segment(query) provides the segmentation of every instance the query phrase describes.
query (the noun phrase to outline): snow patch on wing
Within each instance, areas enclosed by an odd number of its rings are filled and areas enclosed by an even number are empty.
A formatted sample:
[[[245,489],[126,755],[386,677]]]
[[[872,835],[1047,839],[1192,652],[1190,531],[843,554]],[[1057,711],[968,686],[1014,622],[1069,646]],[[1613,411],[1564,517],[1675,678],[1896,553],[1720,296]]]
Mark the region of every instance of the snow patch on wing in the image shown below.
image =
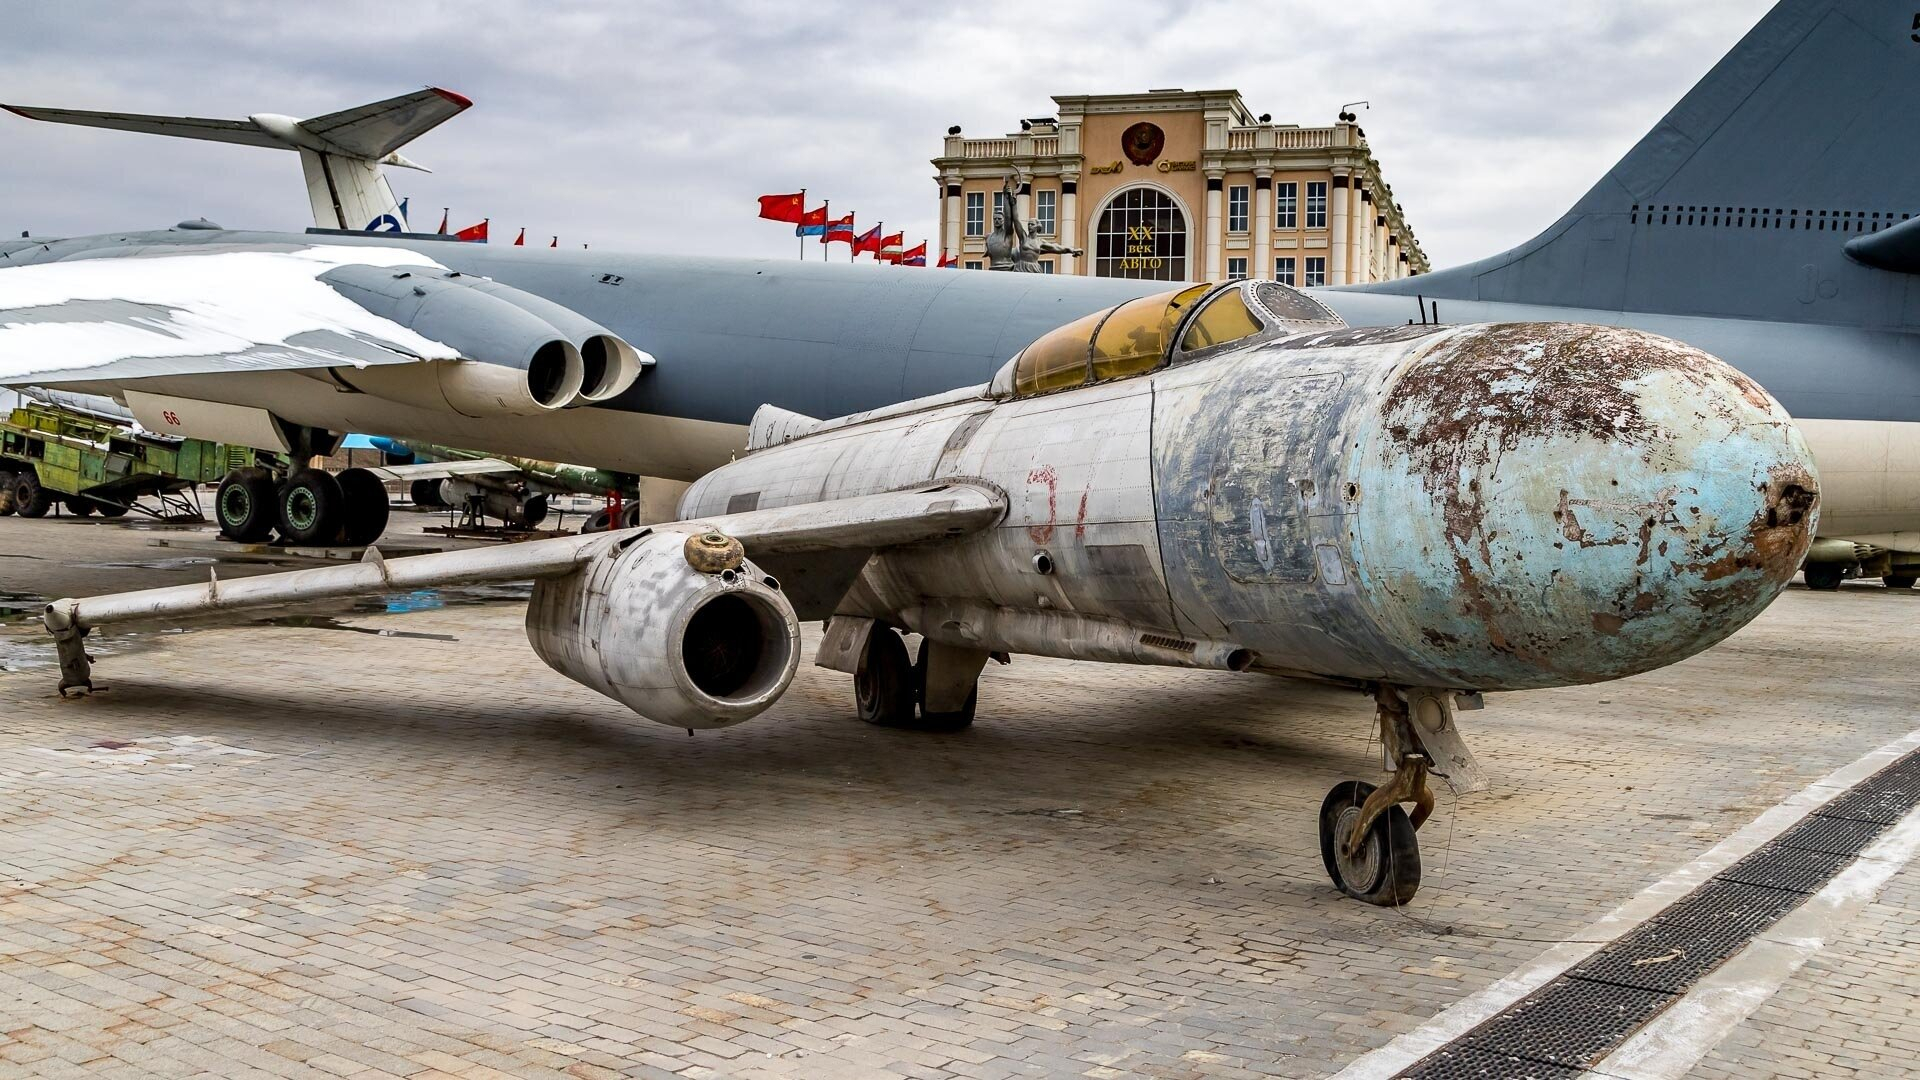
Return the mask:
[[[291,251],[243,251],[88,259],[0,269],[0,382],[94,367],[129,359],[224,356],[267,347],[314,354],[320,365],[365,363],[351,357],[294,345],[290,339],[320,331],[344,334],[420,359],[456,359],[455,349],[365,310],[317,278],[336,267],[350,265],[446,269],[423,253],[401,248],[318,245]],[[88,304],[115,300],[113,317],[89,316]],[[72,309],[72,320],[49,318],[46,309]],[[126,304],[139,305],[151,314],[126,317]]]

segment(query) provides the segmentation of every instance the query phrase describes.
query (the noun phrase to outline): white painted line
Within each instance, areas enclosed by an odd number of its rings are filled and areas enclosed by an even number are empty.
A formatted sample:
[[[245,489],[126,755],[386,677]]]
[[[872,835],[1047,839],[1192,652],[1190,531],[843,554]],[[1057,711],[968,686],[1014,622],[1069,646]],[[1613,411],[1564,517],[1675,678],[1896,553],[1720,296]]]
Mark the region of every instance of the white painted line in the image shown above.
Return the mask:
[[[1623,1080],[1679,1080],[1771,996],[1839,931],[1844,929],[1899,871],[1920,854],[1920,810],[1915,810],[1882,836],[1828,885],[1695,985],[1672,1005],[1585,1075]]]
[[[1920,730],[1916,730],[1826,775],[1765,812],[1694,861],[1680,867],[1578,933],[1497,982],[1438,1013],[1425,1024],[1354,1060],[1332,1080],[1386,1080],[1552,980],[1606,945],[1648,920],[1719,872],[1771,840],[1823,804],[1915,749],[1920,749]]]

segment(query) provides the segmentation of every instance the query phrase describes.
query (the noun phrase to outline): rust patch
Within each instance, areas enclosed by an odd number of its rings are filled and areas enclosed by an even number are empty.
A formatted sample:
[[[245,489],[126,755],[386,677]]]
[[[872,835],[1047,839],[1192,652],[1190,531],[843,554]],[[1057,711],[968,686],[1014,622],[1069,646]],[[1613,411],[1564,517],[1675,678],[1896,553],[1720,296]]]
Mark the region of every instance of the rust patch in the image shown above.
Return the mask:
[[[1797,571],[1813,538],[1811,525],[1818,502],[1817,480],[1804,468],[1794,463],[1781,463],[1770,470],[1764,501],[1744,530],[1741,540],[1717,557],[1696,567],[1705,582],[1719,581],[1750,570],[1760,573],[1716,602],[1751,599],[1760,589],[1786,580]]]
[[[1616,635],[1625,624],[1627,620],[1621,616],[1606,612],[1593,612],[1591,617],[1594,628],[1598,631],[1610,635]]]

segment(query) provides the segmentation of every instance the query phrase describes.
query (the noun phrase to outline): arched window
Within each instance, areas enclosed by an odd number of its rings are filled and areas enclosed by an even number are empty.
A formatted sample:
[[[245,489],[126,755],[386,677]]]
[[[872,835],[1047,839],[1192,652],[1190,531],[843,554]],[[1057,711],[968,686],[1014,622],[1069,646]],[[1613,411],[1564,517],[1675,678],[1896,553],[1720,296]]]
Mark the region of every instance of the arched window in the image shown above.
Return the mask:
[[[1094,276],[1173,281],[1187,280],[1187,221],[1178,204],[1166,193],[1154,187],[1141,186],[1122,190],[1104,207],[1095,229]]]

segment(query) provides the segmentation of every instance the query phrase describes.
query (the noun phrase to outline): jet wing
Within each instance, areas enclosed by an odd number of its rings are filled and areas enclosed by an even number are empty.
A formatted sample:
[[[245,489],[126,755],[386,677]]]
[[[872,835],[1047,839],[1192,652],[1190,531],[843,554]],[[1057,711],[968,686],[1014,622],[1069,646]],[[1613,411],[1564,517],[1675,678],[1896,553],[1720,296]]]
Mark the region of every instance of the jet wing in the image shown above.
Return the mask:
[[[800,619],[828,616],[875,549],[955,537],[992,526],[1004,516],[1007,497],[997,489],[978,483],[942,482],[912,489],[623,530],[384,560],[374,548],[357,564],[55,601],[46,608],[45,623],[61,641],[64,667],[68,642],[78,645],[78,634],[106,625],[204,617],[280,605],[457,585],[510,582],[562,576],[653,531],[696,532],[714,529],[741,540],[749,558],[764,567],[774,564]]]
[[[341,266],[369,264],[385,268],[438,267],[430,258],[408,249],[292,245],[102,259],[76,259],[0,269],[0,385],[50,385],[104,379],[119,381],[160,376],[294,368],[359,367],[458,357],[457,351],[367,310],[319,278]]]
[[[164,135],[287,150],[288,145],[249,121],[149,115],[127,113],[0,105],[7,110],[23,117],[49,122]]]
[[[372,160],[379,160],[469,107],[472,103],[463,96],[439,88],[429,88],[382,101],[316,117],[299,123],[302,129],[353,155]]]
[[[366,470],[385,481],[407,481],[519,472],[519,467],[507,462],[492,458],[436,462],[423,462],[375,467]]]

